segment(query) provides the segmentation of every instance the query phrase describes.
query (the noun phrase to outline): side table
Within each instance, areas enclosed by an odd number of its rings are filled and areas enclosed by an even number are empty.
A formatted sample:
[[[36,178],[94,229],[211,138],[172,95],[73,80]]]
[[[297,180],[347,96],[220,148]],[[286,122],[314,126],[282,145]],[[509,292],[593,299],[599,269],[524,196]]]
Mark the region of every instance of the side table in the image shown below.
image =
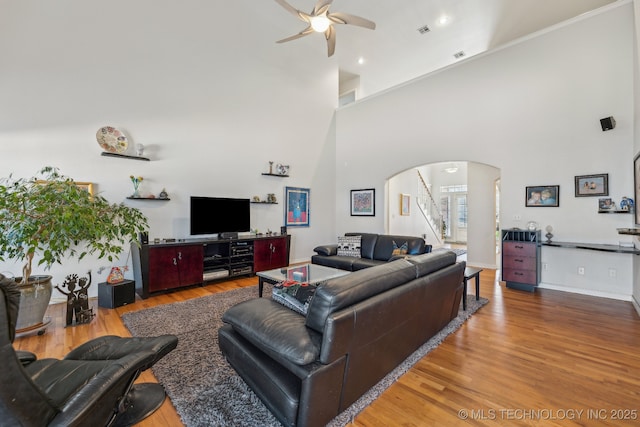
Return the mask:
[[[481,271],[484,271],[480,268],[472,267],[466,267],[464,272],[463,285],[464,283],[463,294],[463,310],[467,310],[467,283],[470,279],[475,278],[476,300],[479,300],[479,276]]]

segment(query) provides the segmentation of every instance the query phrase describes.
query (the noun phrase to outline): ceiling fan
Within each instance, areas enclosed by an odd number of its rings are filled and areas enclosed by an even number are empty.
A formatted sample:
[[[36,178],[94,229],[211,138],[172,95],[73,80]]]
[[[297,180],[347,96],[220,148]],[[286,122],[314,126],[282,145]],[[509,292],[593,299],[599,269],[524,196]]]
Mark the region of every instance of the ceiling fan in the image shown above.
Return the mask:
[[[336,38],[335,30],[332,24],[347,24],[354,25],[374,30],[376,26],[374,22],[357,16],[338,12],[333,13],[328,12],[333,0],[318,0],[310,14],[301,11],[294,8],[284,0],[274,0],[298,18],[308,24],[307,28],[295,35],[277,41],[277,43],[282,43],[294,40],[313,33],[314,32],[323,32],[327,41],[328,51],[329,58],[334,54]]]

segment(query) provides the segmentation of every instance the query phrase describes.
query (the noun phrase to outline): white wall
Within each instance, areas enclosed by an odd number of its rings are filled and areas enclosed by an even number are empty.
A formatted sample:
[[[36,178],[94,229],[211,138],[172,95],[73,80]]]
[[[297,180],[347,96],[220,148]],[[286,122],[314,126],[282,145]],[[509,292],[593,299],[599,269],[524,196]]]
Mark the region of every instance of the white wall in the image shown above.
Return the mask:
[[[544,226],[552,223],[556,240],[616,244],[626,237],[617,235],[616,228],[632,226],[631,215],[597,215],[597,198],[574,198],[574,176],[583,174],[609,173],[610,197],[616,200],[632,194],[633,184],[631,161],[633,153],[633,12],[631,3],[626,2],[600,13],[581,16],[570,23],[492,52],[477,56],[394,89],[343,108],[337,111],[337,196],[337,229],[338,233],[363,228],[363,222],[349,217],[347,191],[354,188],[384,188],[385,180],[396,173],[421,164],[456,159],[492,165],[501,171],[501,210],[502,228],[524,227],[533,219]],[[531,185],[560,185],[560,208],[525,208],[525,187]],[[559,254],[550,261],[549,268],[566,269],[567,274],[576,274],[569,255]],[[599,291],[608,289],[595,274],[585,276],[584,288]],[[598,119],[614,115],[618,124],[615,130],[602,133]],[[385,225],[382,217],[367,218],[366,228],[379,232]],[[632,284],[629,273],[621,292],[630,297]],[[607,261],[597,258],[592,265],[607,269]]]
[[[308,259],[315,245],[334,239],[335,139],[334,110],[337,104],[338,71],[334,62],[319,54],[302,62],[297,55],[304,46],[292,44],[285,49],[273,42],[282,31],[266,21],[264,28],[249,27],[241,17],[261,13],[249,2],[224,2],[225,19],[220,19],[221,2],[153,0],[130,1],[116,0],[99,9],[94,2],[63,0],[56,2],[4,2],[0,22],[0,176],[14,175],[28,178],[44,165],[54,165],[76,180],[92,182],[109,201],[137,207],[149,218],[150,237],[189,237],[189,195],[251,198],[275,192],[281,203],[277,205],[252,205],[252,226],[261,230],[279,230],[284,221],[283,195],[285,186],[311,188],[311,227],[288,229],[292,236],[292,262]],[[95,131],[106,124],[123,130],[132,144],[144,143],[151,161],[145,162],[101,157]],[[95,271],[109,261],[89,259],[79,264],[74,260],[53,268],[54,283],[62,283],[65,275],[93,270],[95,283],[105,280],[108,270],[99,276]],[[134,191],[128,177],[133,174],[144,177],[143,191],[157,194],[165,187],[172,199],[168,202],[129,201],[124,199]],[[262,177],[270,160],[291,165],[290,178]],[[0,263],[0,270],[20,274],[19,267],[10,262]],[[115,265],[125,264],[127,252]],[[266,7],[282,9],[276,2]],[[97,295],[97,286],[92,286],[92,296]]]
[[[500,170],[488,165],[470,162],[467,169],[468,181],[467,201],[468,205],[468,225],[467,264],[479,267],[492,268],[497,268],[496,253],[496,217],[495,182],[500,176]]]
[[[634,125],[633,144],[634,148],[633,150],[634,156],[640,154],[640,63],[639,65],[640,57],[639,51],[640,49],[640,32],[638,24],[640,21],[640,0],[633,0],[634,10],[635,31],[633,56],[634,60]],[[633,258],[633,299],[636,309],[640,314],[640,261],[637,256]],[[640,238],[636,237],[632,240],[634,240],[636,247],[640,247]],[[640,208],[637,204],[640,201],[636,200],[636,209]]]

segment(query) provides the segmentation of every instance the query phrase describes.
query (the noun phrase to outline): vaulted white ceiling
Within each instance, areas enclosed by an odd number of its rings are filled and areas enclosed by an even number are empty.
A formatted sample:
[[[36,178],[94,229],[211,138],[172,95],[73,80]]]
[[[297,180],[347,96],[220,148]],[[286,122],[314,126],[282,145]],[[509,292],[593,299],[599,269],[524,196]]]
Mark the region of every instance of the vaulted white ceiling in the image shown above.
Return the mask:
[[[334,0],[330,11],[354,14],[374,21],[378,25],[375,31],[348,25],[336,25],[337,39],[335,56],[326,61],[335,61],[343,76],[358,75],[366,96],[459,61],[453,55],[462,50],[466,58],[505,44],[519,38],[611,3],[617,0],[378,0]],[[305,28],[305,23],[298,20],[273,1],[272,6],[261,1],[259,5],[270,18],[276,30],[275,40],[297,33]],[[281,49],[304,50],[300,55],[327,56],[324,34],[312,34],[297,40],[277,46]],[[316,0],[289,0],[291,6],[310,13]],[[422,34],[417,30],[428,25],[429,32]],[[439,22],[445,16],[447,23]],[[357,62],[363,57],[363,65]]]

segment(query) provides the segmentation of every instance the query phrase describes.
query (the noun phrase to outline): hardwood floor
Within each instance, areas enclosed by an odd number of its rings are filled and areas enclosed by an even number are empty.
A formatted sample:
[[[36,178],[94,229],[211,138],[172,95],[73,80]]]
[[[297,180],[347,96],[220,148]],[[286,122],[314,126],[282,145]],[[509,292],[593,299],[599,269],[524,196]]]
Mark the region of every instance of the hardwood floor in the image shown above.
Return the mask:
[[[640,406],[640,318],[631,303],[548,290],[531,293],[507,289],[498,280],[496,270],[484,270],[481,274],[481,296],[489,298],[491,302],[481,309],[456,332],[448,337],[440,346],[425,357],[354,420],[354,426],[445,426],[463,425],[494,426],[498,425],[603,426],[638,425]],[[64,304],[51,306],[47,315],[53,318],[45,335],[17,338],[14,344],[16,348],[35,352],[40,357],[61,357],[77,345],[93,337],[108,334],[129,336],[119,317],[122,313],[256,284],[255,277],[184,290],[147,299],[114,310],[99,308],[97,316],[90,324],[64,328]],[[180,426],[181,422],[168,398],[160,410],[142,422],[140,426]],[[148,371],[141,376],[141,381],[155,381],[153,375]]]

